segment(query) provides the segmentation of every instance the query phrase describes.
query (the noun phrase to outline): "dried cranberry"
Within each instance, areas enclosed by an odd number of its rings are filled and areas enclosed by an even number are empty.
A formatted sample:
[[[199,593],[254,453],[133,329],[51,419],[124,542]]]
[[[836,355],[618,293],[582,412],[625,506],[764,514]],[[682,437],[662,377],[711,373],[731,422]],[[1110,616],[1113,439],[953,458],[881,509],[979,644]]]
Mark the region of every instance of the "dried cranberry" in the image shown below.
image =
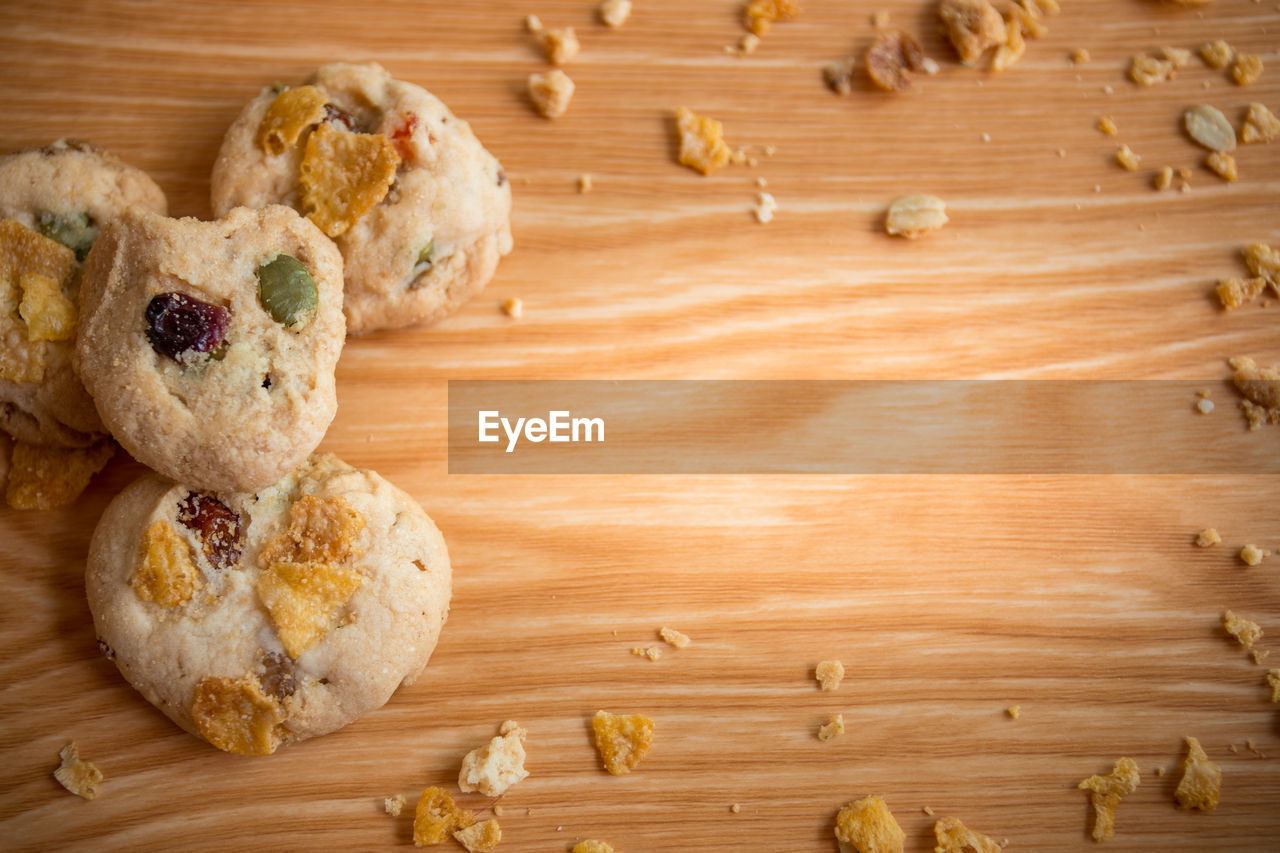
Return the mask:
[[[281,702],[296,692],[297,684],[293,660],[285,654],[274,652],[263,655],[262,662],[263,671],[259,676],[259,680],[265,693],[274,697]]]
[[[243,546],[239,515],[216,497],[204,493],[192,492],[179,504],[178,519],[183,525],[197,533],[201,541],[202,549],[209,562],[215,569],[220,570],[234,566],[240,558]]]
[[[230,322],[230,310],[178,293],[165,293],[153,297],[148,304],[145,314],[148,340],[156,351],[175,360],[186,351],[213,352],[224,342]]]
[[[325,116],[324,121],[333,124],[342,126],[348,131],[356,132],[358,123],[352,115],[331,104],[325,103]]]
[[[412,161],[415,155],[412,145],[412,137],[419,124],[418,116],[414,113],[407,113],[396,126],[391,135],[391,139],[397,151],[404,161]]]

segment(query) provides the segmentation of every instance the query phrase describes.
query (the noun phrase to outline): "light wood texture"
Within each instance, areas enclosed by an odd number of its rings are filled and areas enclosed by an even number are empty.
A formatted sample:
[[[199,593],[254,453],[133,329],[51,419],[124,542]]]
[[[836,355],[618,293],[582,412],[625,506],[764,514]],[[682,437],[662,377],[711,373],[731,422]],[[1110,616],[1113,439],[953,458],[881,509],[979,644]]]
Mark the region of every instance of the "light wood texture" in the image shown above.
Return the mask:
[[[530,776],[503,800],[504,851],[566,851],[577,838],[607,838],[621,851],[830,851],[836,809],[870,792],[885,795],[915,852],[933,849],[925,805],[1029,851],[1089,850],[1087,798],[1074,785],[1126,754],[1139,761],[1144,783],[1120,808],[1112,851],[1276,850],[1280,820],[1280,722],[1257,667],[1217,627],[1226,606],[1262,622],[1266,649],[1280,636],[1280,557],[1246,571],[1234,554],[1245,541],[1280,549],[1276,477],[642,476],[449,477],[446,465],[447,378],[1186,378],[1212,386],[1221,431],[1242,429],[1224,378],[1229,355],[1280,362],[1275,304],[1222,314],[1208,295],[1215,278],[1241,274],[1241,244],[1279,240],[1280,145],[1242,147],[1239,184],[1226,185],[1198,166],[1202,154],[1179,131],[1182,109],[1206,100],[1236,117],[1254,99],[1280,110],[1280,14],[1272,1],[1220,0],[1192,10],[1141,0],[1071,0],[1018,65],[998,77],[959,66],[936,33],[931,2],[808,0],[800,20],[776,26],[754,57],[725,55],[740,33],[736,1],[636,0],[632,20],[618,32],[595,24],[592,2],[487,3],[43,2],[0,3],[0,150],[72,135],[96,141],[150,172],[169,194],[174,215],[208,216],[207,179],[224,127],[264,83],[298,80],[321,61],[373,59],[444,98],[502,161],[513,184],[515,249],[486,293],[443,324],[350,340],[339,368],[340,413],[322,447],[380,472],[418,497],[444,530],[457,571],[452,615],[425,678],[346,730],[257,759],[223,755],[180,731],[136,694],[96,650],[80,577],[89,536],[104,506],[141,468],[117,459],[74,509],[41,514],[0,510],[0,847],[28,850],[379,849],[410,846],[410,818],[382,815],[381,798],[455,780],[461,756],[513,717],[529,728]],[[820,66],[868,43],[880,8],[942,62],[942,73],[897,97],[863,89],[841,99],[822,87]],[[1168,84],[1138,89],[1123,76],[1132,53],[1219,37],[1262,55],[1269,67],[1259,85],[1242,90],[1195,60]],[[583,42],[570,114],[553,124],[532,114],[522,81],[545,66],[521,22],[532,11],[550,26],[575,25]],[[670,109],[682,104],[722,120],[734,145],[777,145],[776,156],[705,179],[675,164]],[[630,777],[601,772],[586,727],[596,708],[650,713],[658,722],[654,752]],[[1222,805],[1210,815],[1176,811],[1172,799],[1185,734],[1197,736],[1224,771]],[[890,199],[909,191],[935,192],[949,202],[951,225],[916,243],[886,238],[880,220]],[[63,792],[51,778],[59,748],[72,737],[108,777],[92,804]],[[1121,172],[1094,121],[1106,113],[1144,162],[1140,173]],[[695,640],[655,663],[629,655],[668,624]],[[1192,167],[1191,192],[1154,192],[1150,174],[1162,164]],[[850,672],[839,692],[819,693],[811,670],[833,656]],[[760,175],[781,207],[767,227],[749,214]],[[839,711],[848,734],[820,744],[816,726]],[[1190,540],[1206,524],[1223,531],[1223,546],[1196,550]],[[520,322],[497,310],[509,296],[526,302]],[[1073,67],[1066,56],[1080,45],[1092,63]],[[575,191],[582,172],[595,176],[592,194]],[[1274,426],[1253,438],[1275,445]]]

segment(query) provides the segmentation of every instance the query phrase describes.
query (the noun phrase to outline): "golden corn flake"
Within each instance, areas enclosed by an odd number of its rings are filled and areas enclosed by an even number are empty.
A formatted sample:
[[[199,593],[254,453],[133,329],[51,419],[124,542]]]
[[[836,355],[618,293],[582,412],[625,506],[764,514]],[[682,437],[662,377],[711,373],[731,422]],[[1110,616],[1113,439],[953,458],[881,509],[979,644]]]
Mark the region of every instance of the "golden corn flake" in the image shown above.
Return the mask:
[[[1004,19],[989,0],[942,0],[937,11],[945,27],[948,36],[962,63],[973,66],[991,49],[1008,42],[1008,29]]]
[[[1261,77],[1264,67],[1260,57],[1253,54],[1237,53],[1230,69],[1230,77],[1235,84],[1241,86],[1252,85]]]
[[[459,808],[448,791],[439,787],[433,786],[425,789],[416,807],[414,822],[414,842],[416,846],[424,846],[442,843],[457,829],[471,827],[475,821],[474,815],[470,810]]]
[[[1266,683],[1272,689],[1271,700],[1274,704],[1280,702],[1280,669],[1270,669],[1266,676]]]
[[[1233,156],[1222,152],[1214,151],[1207,156],[1205,162],[1206,167],[1223,179],[1229,182],[1235,182],[1238,178],[1238,169],[1237,164]]]
[[[363,581],[363,576],[353,570],[329,563],[313,561],[300,563],[290,562],[271,563],[260,575],[255,587],[259,597],[268,611],[287,653],[295,659],[318,641],[326,634],[337,611],[349,601]]]
[[[489,819],[454,832],[453,837],[470,853],[491,853],[497,848],[502,836],[501,830],[497,820]]]
[[[331,238],[341,235],[385,197],[395,177],[401,158],[391,141],[381,134],[367,134],[338,129],[327,123],[319,126],[308,138],[299,176],[302,203],[307,216]]]
[[[1275,409],[1280,407],[1280,368],[1261,368],[1249,357],[1238,357],[1230,360],[1229,364],[1234,369],[1233,380],[1239,391],[1251,402],[1266,409]]]
[[[677,127],[680,137],[679,162],[705,175],[726,165],[733,153],[723,139],[723,129],[720,122],[706,117],[699,117],[685,107],[681,107],[676,110]]]
[[[558,66],[571,62],[578,54],[580,50],[580,44],[573,27],[546,30],[541,33],[540,37],[544,51],[549,62]]]
[[[1255,243],[1248,246],[1244,252],[1244,259],[1252,274],[1263,278],[1274,288],[1280,291],[1280,250],[1275,249],[1264,243]]]
[[[1265,558],[1271,555],[1271,551],[1267,549],[1262,549],[1250,543],[1243,546],[1239,554],[1240,559],[1247,565],[1251,567],[1259,565]]]
[[[261,149],[271,155],[278,155],[294,145],[307,128],[322,121],[326,114],[326,96],[316,87],[308,85],[289,89],[276,96],[269,106],[258,128],[256,142]]]
[[[969,829],[959,819],[952,817],[944,817],[935,822],[934,831],[937,842],[934,853],[999,853],[1002,849],[998,842],[988,836]]]
[[[1118,165],[1127,171],[1137,171],[1140,167],[1141,156],[1137,154],[1126,144],[1122,144],[1116,149],[1115,159]]]
[[[799,3],[794,0],[751,0],[744,9],[744,24],[750,32],[757,36],[764,36],[775,22],[790,20],[798,16],[800,12]]]
[[[355,541],[365,527],[364,518],[341,496],[322,498],[311,495],[303,495],[289,507],[289,525],[286,531],[271,541],[262,551],[259,560],[265,564],[280,562],[341,562],[356,555]]]
[[[131,578],[131,585],[140,599],[170,608],[185,604],[203,584],[203,578],[195,564],[194,555],[189,544],[179,536],[171,524],[163,520],[157,520],[150,525],[143,535],[140,560]]]
[[[1234,309],[1260,296],[1266,285],[1266,280],[1260,277],[1246,278],[1233,277],[1226,279],[1221,279],[1215,288],[1215,292],[1224,308],[1229,309]]]
[[[1092,836],[1095,841],[1107,840],[1114,836],[1115,810],[1122,798],[1136,790],[1140,781],[1140,776],[1137,765],[1132,759],[1124,757],[1116,761],[1112,773],[1106,776],[1094,775],[1079,783],[1078,789],[1090,791],[1090,798],[1095,814]]]
[[[74,306],[61,291],[62,284],[70,278],[75,266],[75,256],[72,250],[11,219],[0,220],[0,337],[6,345],[0,346],[0,379],[22,383],[34,383],[43,380],[45,368],[45,350],[43,341],[69,339],[74,333],[76,314]]]
[[[219,749],[229,753],[262,755],[273,753],[282,741],[284,732],[280,724],[285,718],[283,710],[278,702],[262,693],[257,679],[246,676],[237,680],[208,677],[201,680],[194,690],[191,714],[199,735]]]
[[[881,798],[877,796],[870,796],[846,805],[837,813],[835,832],[837,839],[852,846],[860,853],[903,853],[905,834]]]
[[[1199,55],[1206,65],[1216,70],[1226,67],[1234,57],[1234,50],[1225,40],[1216,40],[1202,44],[1198,50]]]
[[[1183,776],[1175,792],[1175,797],[1181,809],[1195,808],[1204,811],[1212,810],[1218,805],[1222,774],[1220,768],[1210,760],[1196,738],[1187,736],[1186,740],[1188,752],[1183,765]]]
[[[103,774],[95,765],[80,758],[77,745],[74,741],[65,745],[59,753],[61,764],[54,772],[55,779],[70,792],[87,800],[93,800],[98,795],[98,787],[103,778]]]
[[[614,848],[607,843],[595,840],[584,840],[573,847],[570,853],[615,853]]]
[[[18,313],[27,326],[29,341],[58,341],[71,339],[75,334],[77,315],[76,307],[63,292],[60,283],[49,277],[38,273],[22,273],[19,277],[19,284],[22,295]]]
[[[1241,141],[1246,144],[1261,143],[1268,143],[1280,136],[1280,119],[1264,105],[1260,103],[1251,103],[1248,107],[1240,135]]]
[[[840,735],[844,734],[845,730],[842,714],[837,714],[819,727],[818,734],[818,739],[824,742],[832,739]]]
[[[6,487],[6,501],[15,509],[49,510],[70,504],[82,493],[93,476],[105,466],[115,452],[115,444],[108,439],[85,448],[70,448],[48,445],[40,445],[19,441],[14,443]]]
[[[1245,648],[1250,649],[1256,641],[1262,637],[1263,631],[1258,624],[1250,620],[1237,616],[1230,610],[1225,610],[1222,616],[1222,623],[1225,631]]]
[[[845,676],[845,668],[840,660],[826,660],[819,663],[815,669],[815,677],[823,691],[833,691],[837,689]]]
[[[14,283],[22,273],[32,273],[42,275],[61,283],[70,276],[75,267],[75,256],[74,251],[12,219],[0,220],[0,278]]]
[[[1141,85],[1147,86],[1166,81],[1174,77],[1176,72],[1174,63],[1170,60],[1149,55],[1137,55],[1132,58],[1129,70],[1129,76],[1132,81]]]
[[[624,775],[630,772],[651,749],[654,735],[654,721],[650,718],[639,714],[627,715],[616,715],[599,709],[593,717],[595,743],[603,761],[604,768],[612,775]]]

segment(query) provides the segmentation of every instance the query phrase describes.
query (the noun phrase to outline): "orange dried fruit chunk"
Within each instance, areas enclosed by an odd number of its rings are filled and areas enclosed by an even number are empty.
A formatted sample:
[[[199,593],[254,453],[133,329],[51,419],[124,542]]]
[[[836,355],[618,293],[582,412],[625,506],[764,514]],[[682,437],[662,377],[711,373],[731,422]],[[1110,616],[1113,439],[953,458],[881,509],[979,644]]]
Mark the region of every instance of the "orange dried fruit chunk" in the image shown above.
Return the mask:
[[[259,559],[262,564],[281,562],[340,562],[355,555],[355,540],[366,525],[363,517],[341,496],[322,498],[311,495],[303,495],[289,507],[289,527],[262,550]]]
[[[1186,740],[1188,752],[1183,765],[1183,774],[1174,795],[1181,809],[1197,808],[1205,812],[1218,806],[1222,772],[1220,768],[1210,760],[1196,738],[1187,736]]]
[[[616,715],[599,709],[593,717],[593,727],[595,743],[603,761],[604,767],[611,775],[624,775],[630,772],[651,749],[654,735],[654,721],[649,717],[637,714],[627,715]]]
[[[143,536],[140,561],[135,569],[130,582],[139,598],[170,608],[185,604],[203,583],[203,579],[195,564],[191,546],[182,539],[168,522],[158,519],[148,527]]]
[[[473,825],[475,821],[473,814],[470,810],[459,808],[447,790],[434,786],[425,789],[416,806],[413,829],[415,846],[424,846],[442,843],[457,829],[464,829]]]
[[[790,20],[798,16],[800,9],[797,0],[751,0],[744,9],[744,24],[755,36],[762,36],[766,34],[774,22]]]
[[[498,820],[489,819],[453,833],[453,837],[470,853],[494,853],[501,839],[502,835]]]
[[[889,810],[883,799],[877,796],[869,796],[845,805],[836,816],[835,836],[842,842],[851,846],[860,853],[903,853],[905,834]]]
[[[308,85],[285,90],[275,97],[265,113],[257,131],[256,142],[261,149],[271,155],[278,155],[294,145],[307,128],[322,121],[326,114],[326,98],[319,88]]]
[[[307,216],[330,237],[340,236],[387,195],[401,159],[392,141],[380,134],[367,134],[338,129],[327,123],[321,125],[309,136],[300,168],[301,200]]]
[[[969,829],[959,819],[952,817],[944,817],[935,822],[934,831],[937,842],[934,853],[1001,853],[1002,849],[998,842],[988,836]]]
[[[1122,798],[1136,790],[1140,781],[1140,775],[1136,762],[1127,757],[1123,757],[1115,762],[1113,772],[1105,776],[1095,774],[1079,783],[1078,789],[1090,791],[1090,799],[1096,815],[1091,837],[1096,841],[1108,840],[1114,836],[1115,810]]]
[[[289,562],[272,563],[261,573],[256,584],[257,594],[269,613],[287,653],[295,659],[325,635],[337,611],[348,602],[364,579],[359,573],[333,564],[315,561],[299,563]]]
[[[720,122],[710,118],[698,116],[684,106],[676,109],[676,119],[680,140],[679,162],[705,175],[726,165],[733,154],[723,138],[723,128]]]
[[[222,751],[239,754],[272,754],[283,740],[284,733],[280,725],[285,716],[280,704],[261,692],[256,679],[245,677],[236,680],[210,677],[200,680],[193,693],[192,715],[198,734]]]
[[[14,445],[6,488],[6,501],[15,509],[49,510],[72,503],[85,489],[93,475],[103,468],[114,453],[116,445],[109,441],[103,441],[86,448],[69,448],[18,441]]]

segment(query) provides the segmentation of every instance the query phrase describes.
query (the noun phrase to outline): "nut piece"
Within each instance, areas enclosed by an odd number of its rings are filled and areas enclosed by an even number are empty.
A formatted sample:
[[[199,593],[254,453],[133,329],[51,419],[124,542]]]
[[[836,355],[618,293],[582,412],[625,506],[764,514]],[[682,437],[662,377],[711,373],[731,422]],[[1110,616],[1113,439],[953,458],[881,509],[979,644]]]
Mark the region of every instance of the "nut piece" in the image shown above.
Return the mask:
[[[1008,41],[1007,23],[989,0],[942,0],[939,6],[938,14],[946,29],[948,36],[962,63],[973,66],[991,49]]]
[[[323,123],[308,138],[299,173],[300,200],[307,216],[331,239],[344,233],[387,195],[401,160],[394,144],[383,135],[358,133],[336,128],[332,123]]]
[[[877,796],[870,796],[845,805],[836,816],[835,834],[838,840],[852,846],[859,853],[900,853],[904,850],[905,834],[887,807],[883,799]]]
[[[1246,279],[1235,277],[1221,280],[1214,289],[1224,309],[1234,309],[1258,297],[1266,286],[1267,282],[1264,278],[1256,277]]]
[[[1197,534],[1196,545],[1203,548],[1212,546],[1221,543],[1221,536],[1215,528],[1206,528]]]
[[[763,36],[768,32],[774,22],[790,20],[798,16],[800,9],[797,0],[751,0],[744,9],[744,24],[751,33],[757,36]]]
[[[573,847],[570,853],[615,853],[614,848],[607,843],[595,840],[584,840]]]
[[[938,197],[926,194],[913,194],[898,198],[890,205],[886,218],[886,234],[914,239],[924,234],[938,229],[949,221],[945,211],[945,203]]]
[[[473,813],[469,810],[459,808],[448,791],[440,787],[432,786],[424,790],[416,806],[413,829],[415,846],[424,846],[437,844],[445,841],[455,829],[471,827],[475,821]]]
[[[1002,848],[995,840],[988,836],[969,829],[956,817],[944,817],[935,822],[934,831],[937,841],[934,853],[1001,853]]]
[[[453,837],[470,853],[491,853],[497,848],[502,836],[501,830],[497,820],[489,819],[482,822],[454,832]]]
[[[85,448],[67,448],[49,445],[37,445],[22,441],[14,441],[5,490],[7,503],[14,509],[29,510],[48,510],[68,505],[75,501],[87,486],[93,475],[102,469],[114,454],[116,446],[111,440],[105,440]]]
[[[1280,136],[1280,119],[1264,105],[1260,103],[1251,103],[1248,107],[1240,135],[1241,141],[1246,144],[1260,143],[1268,143]]]
[[[1240,559],[1248,566],[1253,567],[1261,564],[1266,557],[1271,555],[1272,551],[1265,549],[1261,549],[1252,544],[1246,544],[1239,553]]]
[[[1129,72],[1129,76],[1132,81],[1141,85],[1148,86],[1171,79],[1175,76],[1175,67],[1173,61],[1149,55],[1136,55],[1132,58]]]
[[[612,775],[624,775],[630,772],[651,749],[654,735],[654,720],[642,715],[615,715],[599,709],[594,716],[593,723],[595,743],[603,761],[604,768]]]
[[[698,116],[685,107],[679,107],[675,113],[677,127],[680,137],[679,162],[705,175],[726,165],[733,153],[723,139],[723,128],[720,122],[710,118]]]
[[[98,787],[103,779],[103,774],[94,764],[80,759],[77,744],[73,741],[65,745],[59,753],[61,764],[54,772],[55,779],[70,792],[87,800],[93,800],[98,795]]]
[[[1175,797],[1181,809],[1195,808],[1204,811],[1212,810],[1218,805],[1222,773],[1220,768],[1210,760],[1196,738],[1187,736],[1186,740],[1188,752],[1183,765],[1183,776],[1175,792]]]
[[[1123,797],[1131,793],[1138,787],[1140,776],[1137,765],[1131,758],[1123,757],[1116,761],[1112,773],[1106,776],[1094,775],[1079,783],[1078,789],[1090,791],[1090,799],[1096,815],[1091,837],[1096,841],[1108,840],[1114,836],[1115,810]]]
[[[263,694],[256,679],[245,677],[237,680],[225,678],[204,678],[196,685],[193,695],[191,715],[199,735],[222,751],[238,754],[272,754],[287,734],[280,724],[286,717],[278,701]]]
[[[1206,167],[1228,182],[1235,182],[1238,178],[1238,171],[1236,161],[1232,155],[1216,151],[1210,153],[1206,158],[1205,163]]]
[[[1246,649],[1250,649],[1256,641],[1263,636],[1263,631],[1258,624],[1250,620],[1237,616],[1230,610],[1225,610],[1222,616],[1222,623],[1225,631]]]
[[[1127,171],[1137,171],[1140,167],[1140,163],[1141,157],[1132,151],[1127,144],[1123,144],[1117,147],[1115,157],[1117,164]]]
[[[318,124],[326,117],[326,97],[317,87],[308,85],[289,89],[282,92],[271,102],[258,128],[256,142],[259,148],[270,155],[279,155],[296,143],[304,131],[312,125]]]
[[[1234,150],[1236,146],[1236,133],[1230,122],[1221,111],[1208,104],[1197,104],[1184,112],[1184,125],[1191,138],[1200,145],[1212,151],[1225,152]]]
[[[691,638],[681,632],[671,628],[663,626],[659,632],[659,637],[668,644],[676,648],[684,648],[691,644]]]
[[[817,735],[819,740],[824,742],[832,739],[840,735],[844,734],[845,730],[842,714],[838,714],[828,719],[830,720],[820,726]]]
[[[492,738],[488,744],[473,750],[464,757],[458,781],[459,788],[464,794],[478,790],[487,797],[500,797],[513,785],[527,777],[530,773],[523,767],[526,756],[524,742],[527,732],[513,721],[506,721],[500,728],[500,736]]]
[[[819,683],[821,690],[826,691],[833,691],[837,689],[845,676],[845,668],[840,660],[826,660],[819,663],[815,669],[815,677]]]
[[[631,0],[605,0],[601,4],[598,11],[602,22],[612,28],[621,27],[629,17],[632,10]]]
[[[1253,85],[1261,76],[1264,66],[1260,57],[1253,54],[1237,53],[1230,70],[1230,77],[1235,84],[1241,86]]]
[[[541,42],[548,61],[557,66],[567,64],[577,56],[580,50],[580,45],[573,28],[569,27],[542,31],[540,35]]]
[[[921,70],[924,57],[918,44],[909,36],[901,31],[889,30],[880,33],[865,54],[865,65],[869,76],[875,85],[884,91],[904,91],[911,87],[911,72]]]
[[[1213,69],[1221,69],[1227,66],[1232,60],[1234,56],[1234,49],[1225,40],[1216,40],[1202,44],[1198,51],[1200,56],[1206,65]]]
[[[169,523],[158,519],[148,527],[142,538],[140,560],[129,580],[138,598],[169,608],[187,603],[197,589],[203,587],[203,577],[195,565],[192,550]]]

